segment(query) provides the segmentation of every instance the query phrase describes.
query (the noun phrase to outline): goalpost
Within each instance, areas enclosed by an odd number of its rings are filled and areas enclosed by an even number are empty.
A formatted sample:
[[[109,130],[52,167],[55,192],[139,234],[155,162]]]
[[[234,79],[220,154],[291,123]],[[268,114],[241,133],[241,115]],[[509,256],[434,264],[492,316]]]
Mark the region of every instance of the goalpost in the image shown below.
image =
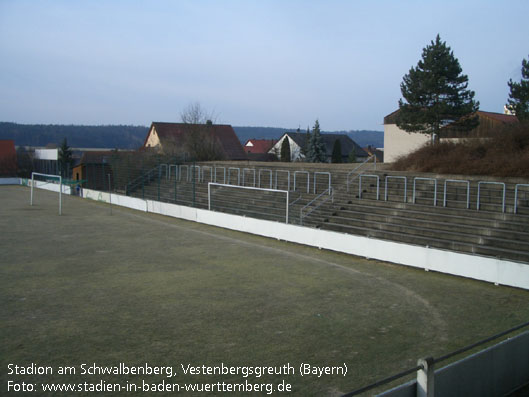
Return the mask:
[[[246,191],[251,191],[270,192],[276,194],[285,195],[285,223],[289,223],[289,191],[287,190],[272,189],[252,187],[248,187],[236,185],[208,182],[208,208],[211,212],[212,208],[212,188],[215,187],[226,189],[230,189]],[[238,206],[238,204],[242,204],[242,202],[234,202],[235,206]],[[267,208],[262,207],[264,208],[260,208],[261,211],[267,211]],[[241,200],[244,202],[244,198],[238,198]]]
[[[62,189],[63,191],[62,177],[58,175],[44,174],[42,173],[32,172],[31,179],[30,205],[33,206],[34,198],[34,187],[44,188],[45,189],[54,191],[58,190],[59,194],[59,215],[62,215]],[[50,184],[54,185],[56,186],[45,186]],[[58,180],[58,188],[56,188],[57,184]],[[37,177],[37,179],[34,178]]]

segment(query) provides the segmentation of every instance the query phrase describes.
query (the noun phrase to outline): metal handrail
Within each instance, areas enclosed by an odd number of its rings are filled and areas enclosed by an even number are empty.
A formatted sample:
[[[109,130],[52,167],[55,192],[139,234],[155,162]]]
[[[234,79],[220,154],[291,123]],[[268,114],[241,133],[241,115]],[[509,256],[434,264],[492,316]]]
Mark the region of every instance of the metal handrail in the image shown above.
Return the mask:
[[[515,187],[514,205],[514,211],[515,215],[517,212],[517,208],[518,192],[518,187],[522,186],[523,187],[529,187],[529,184],[516,184]]]
[[[288,170],[276,170],[275,175],[275,186],[274,184],[275,189],[277,189],[278,183],[278,172],[285,172],[287,173],[287,177],[288,183],[287,190],[291,191],[290,190],[290,171]]]
[[[189,169],[189,174],[192,178],[191,179],[193,180],[200,181],[201,169],[202,168],[198,165],[192,164]],[[194,178],[195,176],[193,169],[198,169],[198,178],[196,179]]]
[[[230,184],[230,180],[231,172],[229,171],[233,170],[237,170],[237,185],[241,186],[240,185],[240,168],[233,167],[229,167],[228,170],[228,179],[227,184]]]
[[[130,192],[134,190],[143,183],[148,182],[155,178],[151,177],[158,172],[159,172],[159,166],[157,166],[153,168],[144,173],[127,184],[126,191],[126,192]]]
[[[273,184],[273,180],[272,171],[271,169],[259,169],[258,176],[258,187],[261,187],[261,172],[266,171],[270,172],[269,173],[270,187],[268,188],[272,189]]]
[[[359,199],[363,198],[362,197],[362,188],[361,190],[362,182],[362,177],[373,177],[377,179],[377,188],[376,199],[379,200],[379,185],[380,179],[378,175],[372,174],[360,174],[359,177]]]
[[[300,225],[304,224],[303,223],[303,218],[308,216],[309,215],[328,201],[330,200],[334,201],[334,192],[332,188],[333,187],[330,187],[323,192],[321,193],[303,207],[300,210]],[[310,205],[323,196],[327,196],[328,197],[319,204],[313,208],[304,215],[303,214],[303,210],[309,207]]]
[[[500,185],[503,187],[502,192],[502,212],[505,212],[505,205],[506,187],[505,183],[501,182],[500,182],[499,182],[480,181],[479,183],[478,181],[477,203],[476,207],[479,212],[480,206],[480,188],[482,184],[489,184]]]
[[[390,178],[397,179],[404,179],[404,201],[406,204],[407,200],[407,180],[406,176],[395,176],[387,175],[385,178],[385,193],[384,200],[387,201],[388,194],[387,196],[388,188],[387,190],[388,184],[388,179],[392,179]]]
[[[167,180],[168,178],[168,164],[159,164],[159,173],[161,177],[161,171],[163,167],[165,170],[165,176]]]
[[[295,200],[290,203],[289,202],[289,206],[293,206],[296,203],[302,198],[302,194],[300,192],[299,195]]]
[[[436,178],[416,177],[415,176],[413,183],[413,196],[412,201],[415,205],[416,201],[416,182],[417,180],[434,181],[434,206],[436,206],[437,200],[437,180]]]
[[[252,169],[248,168],[243,168],[242,177],[242,186],[245,186],[245,171],[253,171],[253,187],[255,187],[256,181],[256,177],[255,168]]]
[[[171,170],[173,166],[175,169],[175,180],[178,176],[178,166],[179,168],[178,164],[171,164],[170,163],[168,172],[169,174],[168,179],[171,179]]]
[[[313,173],[314,177],[313,180],[314,178],[313,187],[314,185],[313,193],[316,194],[316,177],[318,174],[321,175],[328,175],[328,190],[330,195],[331,193],[331,173],[329,172],[321,172],[317,171]]]
[[[356,167],[347,174],[346,178],[347,192],[349,192],[349,190],[350,182],[352,182],[352,180],[350,181],[349,178],[352,173],[355,172],[361,167],[372,159],[374,158],[374,168],[376,171],[376,157],[377,156],[373,155],[371,156]],[[353,179],[353,180],[357,178],[358,177],[358,173]]]
[[[446,179],[444,183],[443,208],[444,207],[446,207],[447,185],[448,182],[457,183],[466,183],[467,185],[467,209],[471,208],[470,207],[470,183],[468,180],[464,180]]]
[[[219,167],[215,166],[214,169],[214,182],[217,183],[217,169],[223,169],[223,182],[225,185],[226,181],[226,167]]]
[[[184,164],[182,164],[181,166],[180,164],[180,169],[178,174],[178,180],[181,181],[182,179],[182,170],[184,166],[186,169],[187,178],[186,181],[189,182],[189,166]]]
[[[311,192],[310,191],[310,175],[309,171],[295,171],[294,174],[294,189],[292,190],[296,191],[296,175],[299,173],[307,174],[307,193]]]
[[[432,358],[431,361],[434,364],[444,361],[455,356],[492,341],[523,328],[529,326],[529,322],[526,322],[517,326],[472,344],[437,358]],[[371,384],[342,395],[342,397],[352,397],[388,383],[413,373],[414,372],[425,369],[423,365],[420,364],[415,367],[405,370],[394,375],[380,380]]]
[[[202,167],[202,178],[201,182],[204,182],[205,176],[205,170],[207,167],[210,171],[210,182],[213,181],[213,168],[212,166],[204,165]]]

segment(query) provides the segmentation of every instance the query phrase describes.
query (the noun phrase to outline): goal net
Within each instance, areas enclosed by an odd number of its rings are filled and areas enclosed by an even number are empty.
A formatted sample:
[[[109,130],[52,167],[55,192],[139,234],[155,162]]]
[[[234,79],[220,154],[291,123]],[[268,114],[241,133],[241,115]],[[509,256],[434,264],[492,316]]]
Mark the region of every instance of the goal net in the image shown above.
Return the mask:
[[[33,206],[35,202],[36,188],[48,190],[58,192],[59,204],[59,215],[63,214],[62,213],[62,198],[63,188],[62,177],[58,175],[47,174],[32,172],[30,187],[31,191],[30,196],[30,205]]]

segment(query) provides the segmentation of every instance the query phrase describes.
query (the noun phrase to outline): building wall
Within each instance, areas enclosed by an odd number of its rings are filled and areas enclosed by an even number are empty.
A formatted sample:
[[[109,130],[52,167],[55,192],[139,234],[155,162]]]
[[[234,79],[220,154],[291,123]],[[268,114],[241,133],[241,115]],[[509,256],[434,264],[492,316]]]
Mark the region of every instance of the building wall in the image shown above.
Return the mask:
[[[146,144],[145,142],[145,147],[156,147],[160,145],[160,140],[156,131],[154,128],[152,128],[147,139]]]
[[[430,141],[430,137],[428,134],[414,133],[409,133],[398,128],[396,124],[384,124],[384,162],[389,163],[394,162],[399,157],[407,154],[419,148]]]
[[[270,149],[268,153],[273,154],[277,154],[278,158],[280,157],[282,143],[284,139],[288,137],[289,141],[291,156],[291,161],[293,162],[303,160],[304,156],[300,147],[293,139],[286,135],[281,139]]]

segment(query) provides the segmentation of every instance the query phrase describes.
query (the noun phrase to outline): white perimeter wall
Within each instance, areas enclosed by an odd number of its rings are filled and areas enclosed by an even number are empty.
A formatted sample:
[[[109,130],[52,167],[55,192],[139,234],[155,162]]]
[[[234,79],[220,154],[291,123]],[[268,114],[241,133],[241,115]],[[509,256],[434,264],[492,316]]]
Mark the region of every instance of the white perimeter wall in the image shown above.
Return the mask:
[[[21,179],[19,178],[0,178],[0,185],[20,185],[21,183]]]
[[[428,134],[414,133],[409,133],[398,128],[396,124],[384,124],[384,163],[390,163],[396,161],[398,157],[405,155],[419,148],[430,141],[430,137]]]
[[[34,187],[40,188],[41,189],[48,190],[56,192],[59,192],[60,188],[60,185],[55,183],[51,183],[43,181],[39,181],[35,180],[34,183]],[[71,187],[67,185],[62,185],[62,193],[70,195],[71,193]],[[32,181],[31,179],[22,179],[21,185],[22,184],[31,187]]]
[[[277,239],[379,260],[446,273],[519,288],[529,289],[529,264],[486,257],[393,242],[336,232],[298,226],[211,211],[112,194],[111,199],[112,204],[134,209],[173,217]],[[83,197],[108,203],[110,197],[108,193],[84,189]]]

